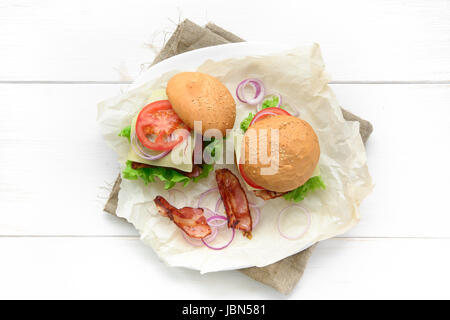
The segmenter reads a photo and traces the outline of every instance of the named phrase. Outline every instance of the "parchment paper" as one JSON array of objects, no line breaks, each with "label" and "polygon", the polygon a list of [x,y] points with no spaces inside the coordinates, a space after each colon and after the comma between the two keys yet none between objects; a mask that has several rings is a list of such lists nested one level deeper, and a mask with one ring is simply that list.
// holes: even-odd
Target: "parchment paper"
[{"label": "parchment paper", "polygon": [[[266,87],[280,93],[291,106],[299,111],[301,117],[310,123],[318,135],[321,148],[319,167],[327,188],[310,194],[301,204],[312,213],[311,227],[303,238],[296,240],[288,240],[280,236],[277,227],[277,213],[292,203],[280,198],[264,202],[259,225],[252,231],[254,237],[250,240],[238,233],[231,246],[218,252],[205,247],[193,247],[185,241],[178,227],[170,220],[158,214],[153,199],[159,195],[169,198],[168,191],[164,190],[163,183],[157,182],[147,186],[140,181],[123,179],[116,214],[130,222],[139,230],[143,242],[153,248],[162,260],[169,265],[199,270],[201,273],[235,269],[253,266],[263,267],[292,255],[317,242],[343,233],[353,226],[359,219],[358,205],[370,191],[372,186],[366,163],[365,149],[359,131],[359,123],[346,121],[330,88],[318,45],[313,45],[270,56],[248,57],[218,61],[209,60],[200,66],[198,71],[216,76],[234,93],[236,86],[241,80],[249,77],[261,79]],[[157,80],[99,104],[98,120],[106,141],[119,155],[120,160],[126,158],[123,145],[129,141],[116,135],[149,100],[152,92],[164,87],[174,72],[169,72]],[[184,188],[188,199],[173,205],[195,207],[201,193],[217,185],[212,173],[208,178]],[[285,218],[285,228],[300,230],[306,226],[306,219],[299,218],[300,214],[288,214]],[[256,108],[238,103],[235,129],[239,128],[240,121]],[[202,206],[214,210],[218,195],[206,198]],[[220,237],[230,237],[230,232],[221,232],[216,242],[220,243]],[[236,165],[224,165],[238,175]]]},{"label": "parchment paper", "polygon": [[[179,26],[161,53],[155,61],[159,61],[170,56],[199,47],[209,46],[226,42],[234,42],[243,41],[242,39],[215,25],[210,22],[204,29],[188,20],[184,20]],[[312,246],[304,251],[262,268],[255,267],[243,269],[241,271],[258,281],[265,283],[286,294],[290,292],[301,277],[303,273],[308,259],[312,251]],[[364,141],[367,139],[372,131],[372,127],[370,123],[344,110],[343,110],[345,119],[357,121],[361,124],[360,131]],[[115,183],[109,199],[105,207],[105,211],[115,214],[117,207],[118,194],[121,182],[120,176]]]}]

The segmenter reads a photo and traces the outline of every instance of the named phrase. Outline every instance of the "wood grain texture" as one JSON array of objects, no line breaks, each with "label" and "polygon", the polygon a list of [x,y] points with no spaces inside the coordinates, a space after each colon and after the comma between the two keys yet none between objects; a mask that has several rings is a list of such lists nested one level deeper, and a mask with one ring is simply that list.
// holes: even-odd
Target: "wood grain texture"
[{"label": "wood grain texture", "polygon": [[118,238],[0,238],[0,249],[2,253],[0,298],[27,298],[142,299],[209,299],[213,298],[228,299],[331,299],[406,298],[448,298],[450,260],[446,253],[450,245],[450,239],[333,239],[319,243],[309,262],[303,278],[290,296],[283,296],[272,289],[237,272],[223,272],[201,275],[197,272],[180,268],[169,268],[161,262],[151,250],[143,245],[138,239]]},{"label": "wood grain texture", "polygon": [[375,183],[374,192],[361,204],[362,219],[356,227],[341,237],[319,243],[300,284],[288,298],[448,298],[450,237],[447,192],[450,175],[450,150],[448,140],[450,132],[450,2],[445,0],[379,1],[359,0],[278,1],[261,5],[258,0],[206,3],[201,0],[110,1],[0,0],[0,253],[0,298],[254,298],[285,298],[273,290],[234,271],[201,276],[193,271],[165,267],[151,250],[139,242],[136,232],[126,223],[101,212],[108,190],[104,188],[116,178],[118,167],[115,154],[104,145],[95,120],[97,101],[120,92],[123,82],[129,82],[139,74],[141,65],[153,61],[154,53],[185,16],[202,25],[212,21],[250,41],[277,41],[294,45],[304,41],[320,42],[327,67],[333,78],[333,88],[342,106],[373,123],[375,130],[367,145],[369,167]]},{"label": "wood grain texture", "polygon": [[335,1],[331,0],[307,1],[282,0],[266,3],[262,7],[259,0],[218,2],[206,5],[203,0],[180,1],[170,0],[88,1],[21,0],[9,1],[1,0],[0,5],[0,81],[111,81],[130,80],[138,74],[142,63],[151,62],[155,56],[151,46],[161,47],[163,42],[176,27],[176,22],[186,17],[202,25],[210,20],[249,41],[275,41],[294,45],[306,41],[313,41],[321,44],[326,64],[335,81],[450,81],[450,3],[445,0],[423,1],[384,0],[380,1],[360,0]]},{"label": "wood grain texture", "polygon": [[[0,142],[1,146],[0,169],[0,206],[3,210],[0,225],[0,235],[136,235],[135,231],[122,222],[102,213],[101,209],[109,190],[101,188],[113,182],[117,175],[118,167],[116,155],[104,144],[96,122],[96,102],[120,92],[121,85],[70,85],[2,84],[0,88],[0,100],[10,107],[0,109]],[[362,219],[358,225],[344,236],[353,237],[450,237],[450,215],[446,214],[446,187],[450,179],[448,138],[450,134],[450,85],[358,85],[332,85],[341,104],[354,113],[372,121],[375,129],[367,144],[369,168],[375,184],[374,192],[361,204]],[[68,208],[61,213],[62,206]],[[71,199],[79,199],[75,204]]]}]

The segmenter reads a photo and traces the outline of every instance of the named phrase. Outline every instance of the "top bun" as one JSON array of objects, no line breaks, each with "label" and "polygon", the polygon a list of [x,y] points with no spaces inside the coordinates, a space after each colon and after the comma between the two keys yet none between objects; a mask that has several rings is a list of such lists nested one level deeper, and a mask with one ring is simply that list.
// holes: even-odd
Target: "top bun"
[{"label": "top bun", "polygon": [[221,131],[224,136],[226,133],[226,129],[232,129],[234,125],[236,114],[236,104],[229,90],[216,78],[207,74],[196,72],[184,72],[175,75],[169,81],[166,90],[168,98],[171,103],[174,110],[184,123],[188,125],[191,129],[194,129],[194,121],[202,121],[202,134],[209,129],[217,129]]},{"label": "top bun", "polygon": [[[281,115],[267,117],[250,126],[244,136],[244,140],[242,146],[242,154],[246,156],[243,160],[242,169],[247,176],[256,184],[270,191],[283,192],[288,192],[302,185],[310,178],[318,163],[320,152],[318,138],[311,126],[305,121],[293,116]],[[262,164],[264,155],[271,155],[271,129],[278,129],[279,141],[279,169],[275,173],[268,175],[262,174],[261,168],[271,168],[271,162]],[[253,154],[258,154],[256,163],[250,164],[249,151]],[[259,149],[260,140],[264,139],[267,135],[267,148]],[[251,135],[256,136],[257,143],[253,143]]]}]

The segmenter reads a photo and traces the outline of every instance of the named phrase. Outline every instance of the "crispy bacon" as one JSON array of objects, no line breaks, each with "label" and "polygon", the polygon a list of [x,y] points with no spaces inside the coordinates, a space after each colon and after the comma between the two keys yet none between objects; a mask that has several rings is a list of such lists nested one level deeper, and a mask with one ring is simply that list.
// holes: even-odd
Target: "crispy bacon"
[{"label": "crispy bacon", "polygon": [[283,196],[286,192],[278,192],[266,190],[262,189],[264,190],[255,190],[253,191],[256,196],[261,198],[265,200],[268,200],[276,198]]},{"label": "crispy bacon", "polygon": [[193,168],[191,172],[185,172],[177,170],[177,171],[190,178],[198,177],[202,172],[203,168],[199,165],[195,164],[194,166],[193,164]]},{"label": "crispy bacon", "polygon": [[159,213],[163,216],[170,218],[176,225],[190,237],[200,239],[210,235],[212,231],[205,218],[203,214],[203,209],[199,208],[183,207],[185,208],[178,209],[173,206],[166,200],[162,196],[157,196],[154,200]]},{"label": "crispy bacon", "polygon": [[228,220],[228,227],[238,229],[243,231],[245,236],[251,239],[252,224],[252,220],[246,195],[237,177],[228,169],[220,169],[216,171],[216,179],[221,197],[223,201]]},{"label": "crispy bacon", "polygon": [[[191,172],[185,172],[177,169],[173,169],[180,173],[190,178],[198,177],[202,172],[203,168],[199,165],[195,164]],[[150,165],[136,162],[133,161],[130,166],[134,169],[146,168],[150,168],[155,167]]]},{"label": "crispy bacon", "polygon": [[135,162],[134,161],[131,163],[131,167],[136,170],[137,169],[144,168],[148,168],[153,167],[153,166],[146,164]]}]

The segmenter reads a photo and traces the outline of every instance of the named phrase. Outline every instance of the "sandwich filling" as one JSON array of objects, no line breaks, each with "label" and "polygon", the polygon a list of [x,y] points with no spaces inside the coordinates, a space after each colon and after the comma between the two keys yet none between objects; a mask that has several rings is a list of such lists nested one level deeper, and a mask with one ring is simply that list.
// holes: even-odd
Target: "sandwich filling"
[{"label": "sandwich filling", "polygon": [[[166,155],[158,158],[162,151],[149,149],[144,146],[140,145],[139,149],[133,144],[138,144],[136,132],[136,124],[139,114],[136,114],[133,118],[130,126],[124,128],[118,135],[128,139],[130,146],[127,158],[126,166],[122,173],[122,178],[133,180],[141,179],[146,184],[154,182],[156,177],[165,184],[165,189],[169,189],[179,183],[185,186],[191,181],[196,182],[201,179],[207,177],[213,169],[213,165],[202,163],[204,164],[194,165],[193,160],[193,154],[196,143],[193,131],[181,142],[173,147]],[[167,97],[164,89],[153,91],[147,104],[149,104],[160,101],[164,101]],[[141,149],[151,156],[155,156],[155,159],[150,159],[153,157],[145,158],[139,153]],[[160,119],[167,121],[166,119]]]}]

